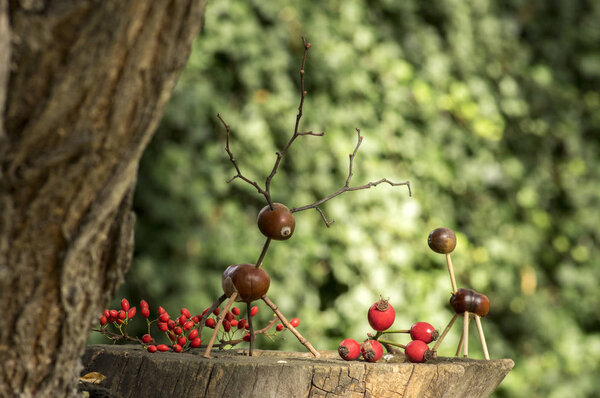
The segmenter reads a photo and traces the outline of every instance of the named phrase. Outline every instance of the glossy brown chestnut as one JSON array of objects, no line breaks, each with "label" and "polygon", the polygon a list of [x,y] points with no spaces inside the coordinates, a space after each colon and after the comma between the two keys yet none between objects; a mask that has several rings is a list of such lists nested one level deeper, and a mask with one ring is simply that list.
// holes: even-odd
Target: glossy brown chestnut
[{"label": "glossy brown chestnut", "polygon": [[286,240],[290,238],[294,232],[295,224],[294,216],[286,206],[280,203],[273,203],[273,210],[267,204],[259,213],[257,222],[260,230],[266,237],[276,240]]},{"label": "glossy brown chestnut", "polygon": [[456,245],[456,237],[454,231],[450,229],[445,227],[441,227],[434,230],[429,234],[428,241],[429,247],[434,251],[438,253],[446,254],[451,253],[454,249]]},{"label": "glossy brown chestnut", "polygon": [[236,264],[228,267],[222,275],[222,287],[225,294],[229,297],[237,290],[238,294],[236,301],[251,302],[264,296],[268,291],[270,284],[270,278],[266,271],[261,268],[257,268],[252,264]]},{"label": "glossy brown chestnut", "polygon": [[454,293],[450,299],[450,303],[456,313],[463,313],[466,311],[473,313],[481,317],[485,317],[489,313],[490,303],[488,297],[471,289],[460,288]]}]

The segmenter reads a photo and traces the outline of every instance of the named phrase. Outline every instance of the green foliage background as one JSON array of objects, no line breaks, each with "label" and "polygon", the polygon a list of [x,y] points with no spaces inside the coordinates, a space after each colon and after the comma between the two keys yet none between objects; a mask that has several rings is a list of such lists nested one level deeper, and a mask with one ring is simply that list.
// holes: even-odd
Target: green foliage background
[{"label": "green foliage background", "polygon": [[[232,149],[244,173],[263,184],[275,160],[275,153],[291,137],[299,100],[298,73],[302,52],[302,34],[312,42],[306,69],[307,97],[301,129],[328,132],[324,137],[302,137],[292,146],[272,184],[274,200],[295,207],[310,203],[342,187],[347,174],[348,158],[356,143],[356,126],[366,138],[356,158],[354,185],[386,177],[395,181],[411,180],[414,196],[409,198],[405,187],[379,186],[370,190],[346,193],[322,206],[325,213],[337,222],[328,230],[316,210],[296,213],[296,232],[290,241],[272,243],[264,264],[272,279],[269,295],[285,314],[301,317],[300,331],[319,349],[334,349],[343,337],[363,338],[369,330],[366,309],[381,295],[389,297],[397,312],[396,327],[405,328],[422,319],[442,329],[452,316],[448,304],[451,288],[443,256],[431,252],[425,240],[431,230],[442,225],[457,230],[458,242],[453,258],[459,286],[474,288],[490,296],[492,307],[483,324],[492,358],[513,358],[516,364],[495,395],[499,397],[586,397],[599,393],[600,351],[600,248],[600,160],[600,3],[591,1],[422,1],[418,0],[274,1],[221,0],[208,3],[205,25],[159,129],[142,162],[134,207],[138,215],[135,259],[119,297],[149,300],[153,311],[159,304],[175,313],[183,305],[199,313],[221,294],[220,275],[229,264],[256,261],[264,240],[254,223],[265,199],[241,180],[225,183],[235,173],[223,149],[225,134],[216,116],[219,111],[232,127]],[[258,339],[257,347],[304,350],[290,333],[274,341]],[[441,355],[452,356],[461,333],[457,326],[441,346]],[[474,357],[483,357],[473,329],[470,347]],[[263,304],[259,321],[264,323],[272,316]]]}]

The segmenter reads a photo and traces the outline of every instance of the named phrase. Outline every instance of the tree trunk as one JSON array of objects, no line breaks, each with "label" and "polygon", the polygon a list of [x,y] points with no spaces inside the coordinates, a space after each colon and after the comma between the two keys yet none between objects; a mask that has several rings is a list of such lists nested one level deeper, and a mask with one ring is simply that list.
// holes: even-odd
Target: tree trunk
[{"label": "tree trunk", "polygon": [[91,326],[121,283],[132,257],[134,216],[131,210],[131,201],[140,158],[155,129],[201,25],[206,0],[103,0],[0,0],[0,378],[0,396],[22,396],[59,397],[76,395],[76,383]]}]

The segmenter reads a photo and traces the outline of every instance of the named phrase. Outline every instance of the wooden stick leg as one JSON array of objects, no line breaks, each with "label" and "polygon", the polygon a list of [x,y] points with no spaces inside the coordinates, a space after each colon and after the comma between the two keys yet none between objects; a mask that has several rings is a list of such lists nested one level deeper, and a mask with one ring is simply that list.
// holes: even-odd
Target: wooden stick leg
[{"label": "wooden stick leg", "polygon": [[451,260],[450,253],[446,253],[446,257],[448,268],[448,269],[450,275],[453,292],[454,295],[457,291],[457,287],[453,269],[452,261]]},{"label": "wooden stick leg", "polygon": [[230,297],[228,301],[224,310],[219,315],[217,323],[213,332],[211,336],[205,351],[203,357],[207,358],[211,358],[210,354],[215,340],[219,330],[223,322],[224,317],[231,307],[237,296],[237,292],[234,292]]},{"label": "wooden stick leg", "polygon": [[253,350],[255,335],[252,321],[251,308],[251,304],[249,301],[247,304],[247,316],[249,328],[250,340],[248,356],[252,356],[253,354]]},{"label": "wooden stick leg", "polygon": [[468,330],[469,324],[470,314],[467,310],[464,313],[464,318],[463,339],[463,357],[468,357]]},{"label": "wooden stick leg", "polygon": [[311,343],[302,336],[289,322],[285,317],[279,310],[277,306],[265,295],[262,299],[273,311],[281,321],[284,325],[286,327],[294,334],[301,344],[303,344],[316,358],[320,357],[320,354],[314,348]]},{"label": "wooden stick leg", "polygon": [[485,338],[482,327],[480,316],[476,315],[474,315],[478,330],[480,339],[482,346],[484,357],[486,360],[490,360]]},{"label": "wooden stick leg", "polygon": [[459,315],[455,313],[454,315],[438,339],[433,348],[432,351],[437,351],[437,349],[447,334],[451,327],[452,327],[458,316]]},{"label": "wooden stick leg", "polygon": [[462,333],[461,331],[461,336],[459,341],[455,355],[457,357],[458,357],[462,349],[463,342],[464,336],[464,327]]}]

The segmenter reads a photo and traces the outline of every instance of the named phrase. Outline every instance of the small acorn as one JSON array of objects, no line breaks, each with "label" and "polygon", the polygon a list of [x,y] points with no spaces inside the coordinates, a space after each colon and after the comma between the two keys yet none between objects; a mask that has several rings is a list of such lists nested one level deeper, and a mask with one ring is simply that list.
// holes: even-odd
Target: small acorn
[{"label": "small acorn", "polygon": [[450,303],[456,313],[463,313],[466,311],[473,313],[481,317],[485,317],[488,314],[490,306],[490,302],[487,296],[470,289],[460,288],[450,297]]},{"label": "small acorn", "polygon": [[224,272],[222,276],[222,287],[225,294],[229,297],[237,290],[238,294],[236,301],[245,302],[249,303],[263,297],[268,291],[270,284],[270,277],[264,269],[258,268],[252,264],[236,264],[228,267]]},{"label": "small acorn", "polygon": [[265,206],[259,213],[257,221],[259,229],[265,236],[274,240],[287,240],[292,236],[295,226],[295,221],[292,212],[284,205],[280,203],[273,203],[273,209],[271,209],[269,205]]},{"label": "small acorn", "polygon": [[429,234],[428,239],[428,244],[431,249],[436,252],[443,254],[447,254],[452,252],[456,246],[456,236],[453,230],[445,227],[441,227],[434,230]]}]

